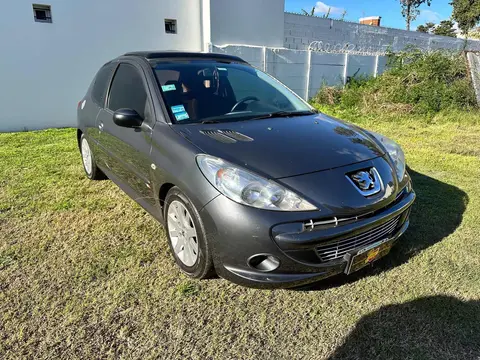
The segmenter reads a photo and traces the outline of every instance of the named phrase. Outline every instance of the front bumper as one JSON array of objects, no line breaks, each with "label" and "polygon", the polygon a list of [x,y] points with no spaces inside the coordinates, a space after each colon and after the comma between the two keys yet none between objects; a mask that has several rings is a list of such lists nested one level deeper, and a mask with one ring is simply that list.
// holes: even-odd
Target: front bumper
[{"label": "front bumper", "polygon": [[[408,229],[410,209],[415,199],[415,193],[407,186],[393,202],[385,207],[367,215],[336,224],[307,228],[305,225],[312,215],[307,212],[296,213],[292,212],[287,213],[261,210],[238,204],[221,195],[212,201],[202,209],[201,214],[209,242],[213,247],[213,255],[216,271],[221,277],[244,286],[263,288],[283,288],[294,287],[317,281],[344,272],[347,264],[343,256],[335,257],[327,261],[319,255],[318,247],[327,244],[333,244],[337,241],[342,243],[357,235],[364,238],[366,234],[380,233],[377,228],[391,224],[395,219],[395,223],[384,236],[396,240]],[[258,254],[269,255],[279,260],[279,266],[272,271],[262,271],[250,265],[248,260]],[[364,242],[359,248],[365,247]]]}]

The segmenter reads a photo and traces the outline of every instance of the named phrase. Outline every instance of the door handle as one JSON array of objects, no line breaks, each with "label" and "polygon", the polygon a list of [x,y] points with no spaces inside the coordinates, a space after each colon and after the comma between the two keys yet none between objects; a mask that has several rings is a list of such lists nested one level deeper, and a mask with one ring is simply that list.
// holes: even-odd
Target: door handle
[{"label": "door handle", "polygon": [[98,127],[101,132],[103,129],[103,125],[104,127],[103,123],[99,123]]}]

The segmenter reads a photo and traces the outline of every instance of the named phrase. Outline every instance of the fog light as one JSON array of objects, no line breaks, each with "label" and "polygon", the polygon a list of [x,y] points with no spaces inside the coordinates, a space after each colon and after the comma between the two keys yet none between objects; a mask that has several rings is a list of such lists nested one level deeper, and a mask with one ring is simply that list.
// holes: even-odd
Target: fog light
[{"label": "fog light", "polygon": [[279,267],[280,263],[279,259],[271,255],[267,254],[258,254],[249,258],[247,262],[249,266],[257,270],[264,272],[268,272],[273,271]]}]

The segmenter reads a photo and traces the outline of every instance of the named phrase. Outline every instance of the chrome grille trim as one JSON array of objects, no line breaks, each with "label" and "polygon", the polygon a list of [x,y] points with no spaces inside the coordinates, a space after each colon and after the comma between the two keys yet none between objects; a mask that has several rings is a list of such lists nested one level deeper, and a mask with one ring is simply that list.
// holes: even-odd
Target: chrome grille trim
[{"label": "chrome grille trim", "polygon": [[304,224],[305,229],[309,230],[313,229],[317,226],[327,225],[331,225],[338,226],[339,223],[342,222],[354,220],[358,220],[360,218],[357,216],[353,217],[345,218],[339,218],[335,217],[331,219],[321,221],[317,221],[315,222],[312,220]]},{"label": "chrome grille trim", "polygon": [[323,244],[316,247],[317,253],[323,262],[339,259],[343,257],[346,253],[359,247],[364,247],[386,238],[394,232],[400,220],[401,214],[391,219],[385,223],[359,234],[347,238],[339,239],[332,243]]}]

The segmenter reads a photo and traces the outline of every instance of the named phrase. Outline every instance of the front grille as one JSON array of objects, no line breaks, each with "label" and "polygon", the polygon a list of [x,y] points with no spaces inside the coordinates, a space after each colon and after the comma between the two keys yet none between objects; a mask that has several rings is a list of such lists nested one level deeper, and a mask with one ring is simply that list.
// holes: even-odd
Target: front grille
[{"label": "front grille", "polygon": [[353,250],[360,247],[365,247],[390,236],[395,230],[399,222],[401,214],[381,225],[359,234],[351,237],[341,239],[321,245],[316,247],[316,251],[323,262],[334,260],[341,258],[349,251]]}]

